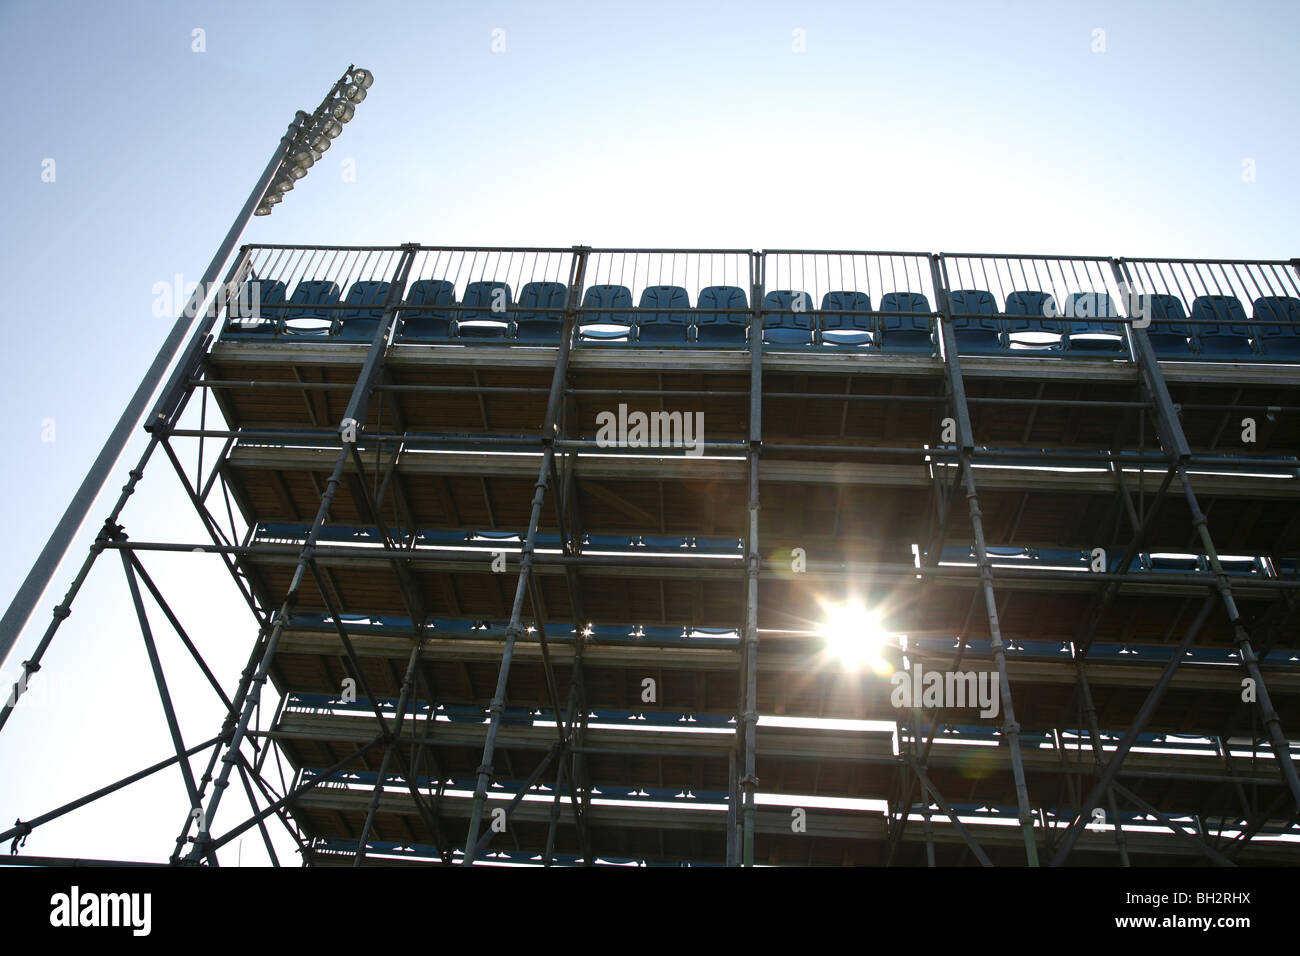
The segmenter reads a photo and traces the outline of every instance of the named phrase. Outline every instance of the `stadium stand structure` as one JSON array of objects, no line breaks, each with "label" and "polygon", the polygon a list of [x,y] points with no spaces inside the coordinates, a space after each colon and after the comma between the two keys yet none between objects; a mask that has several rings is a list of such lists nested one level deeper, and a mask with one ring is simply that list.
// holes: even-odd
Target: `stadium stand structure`
[{"label": "stadium stand structure", "polygon": [[[309,864],[778,865],[1214,865],[1300,863],[1294,733],[1300,722],[1296,616],[1300,571],[1300,294],[1296,263],[794,250],[404,247],[247,246],[146,427],[167,453],[211,537],[203,542],[137,542],[105,529],[96,547],[122,552],[133,591],[150,551],[218,550],[255,620],[255,644],[189,804],[203,809],[179,836],[172,861],[204,862],[251,824],[217,818],[220,797],[238,774],[262,824],[278,816]],[[996,674],[1000,707],[896,705],[890,672]],[[879,616],[885,667],[852,669],[828,657],[820,627],[830,606],[855,600]],[[602,421],[640,411],[658,427],[660,442],[602,439]],[[294,770],[280,790],[262,776],[270,752]],[[696,445],[662,438],[697,420]],[[204,397],[198,425],[181,422],[196,395]],[[189,478],[181,456],[201,448],[197,475]]]}]

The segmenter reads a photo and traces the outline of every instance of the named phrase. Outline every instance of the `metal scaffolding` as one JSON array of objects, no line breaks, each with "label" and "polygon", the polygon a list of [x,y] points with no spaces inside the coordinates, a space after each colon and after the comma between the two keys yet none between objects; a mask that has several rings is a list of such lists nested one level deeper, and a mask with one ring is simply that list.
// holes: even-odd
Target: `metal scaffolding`
[{"label": "metal scaffolding", "polygon": [[[432,247],[245,246],[148,419],[149,444],[0,713],[0,729],[35,676],[99,555],[118,552],[174,755],[0,834],[16,851],[41,825],[175,765],[185,792],[171,864],[216,865],[222,847],[255,827],[272,863],[280,865],[270,827],[284,828],[306,865],[809,865],[1267,864],[1300,860],[1294,728],[1300,716],[1295,618],[1300,578],[1300,316],[1297,264],[855,251]],[[200,609],[170,603],[147,568],[155,560],[198,550],[220,557],[257,633],[242,673],[228,690],[184,626]],[[122,513],[160,449],[208,535],[204,541],[131,539]],[[224,724],[196,747],[163,666],[145,602],[154,602],[222,704]],[[852,600],[872,609],[880,668],[847,668],[827,655],[827,610]],[[948,686],[985,679],[996,701],[894,699],[937,673]],[[220,830],[217,810],[234,782],[252,812]]]}]

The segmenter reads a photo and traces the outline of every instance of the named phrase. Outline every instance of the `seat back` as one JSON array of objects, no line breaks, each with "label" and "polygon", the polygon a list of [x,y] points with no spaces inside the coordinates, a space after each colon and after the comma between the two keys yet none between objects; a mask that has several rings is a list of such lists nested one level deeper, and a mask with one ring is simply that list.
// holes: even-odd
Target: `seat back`
[{"label": "seat back", "polygon": [[1194,323],[1203,321],[1209,324],[1193,324],[1202,354],[1206,357],[1247,357],[1255,353],[1250,341],[1251,332],[1242,303],[1235,296],[1215,295],[1205,295],[1193,299],[1191,317]]},{"label": "seat back", "polygon": [[1151,333],[1159,332],[1186,338],[1194,337],[1194,330],[1186,323],[1187,317],[1182,301],[1177,296],[1166,294],[1152,294],[1139,296],[1138,309],[1139,316],[1148,317],[1150,321],[1149,329]]},{"label": "seat back", "polygon": [[358,342],[368,342],[373,339],[383,315],[383,306],[388,296],[391,284],[385,281],[368,280],[353,282],[343,303],[348,307],[339,313],[338,336],[341,341]]},{"label": "seat back", "polygon": [[466,288],[458,323],[458,335],[463,338],[507,338],[510,331],[510,310],[512,299],[510,286],[505,282],[481,280],[469,283]]},{"label": "seat back", "polygon": [[504,282],[483,280],[468,283],[461,305],[462,305],[460,321],[481,320],[494,320],[505,321],[505,316],[509,313],[513,300],[510,286]]},{"label": "seat back", "polygon": [[996,301],[988,291],[966,289],[950,291],[948,299],[950,315],[958,353],[967,355],[978,354],[1000,354],[1006,350],[1008,343],[1005,325],[998,315]]},{"label": "seat back", "polygon": [[636,319],[638,327],[638,340],[647,342],[682,343],[688,341],[692,323],[688,293],[683,287],[670,285],[649,286],[642,292],[638,306],[638,310],[676,310],[672,311],[652,311],[638,312]]},{"label": "seat back", "polygon": [[698,340],[701,344],[744,344],[748,318],[748,300],[743,289],[732,286],[710,286],[701,290],[698,297],[696,317]]},{"label": "seat back", "polygon": [[[828,292],[822,298],[821,309],[826,312],[833,311],[843,313],[868,313],[872,310],[870,298],[865,292],[844,290]],[[871,315],[845,314],[824,314],[822,318],[822,329],[827,330],[846,330],[870,332],[875,328]]]},{"label": "seat back", "polygon": [[[584,295],[578,321],[580,335],[584,338],[605,339],[617,339],[630,334],[635,324],[632,312],[632,299],[630,290],[626,286],[605,284],[589,286]],[[598,329],[594,326],[606,326],[611,328]]]},{"label": "seat back", "polygon": [[283,281],[263,279],[245,281],[235,299],[228,303],[227,320],[223,336],[234,337],[272,335],[279,331],[284,318],[286,287]]},{"label": "seat back", "polygon": [[1074,349],[1085,349],[1101,351],[1117,351],[1125,348],[1120,324],[1100,320],[1110,318],[1118,318],[1119,314],[1109,294],[1093,292],[1078,292],[1070,294],[1065,305],[1065,325],[1067,346]]},{"label": "seat back", "polygon": [[1150,324],[1146,328],[1146,333],[1157,356],[1169,358],[1189,358],[1191,352],[1198,347],[1195,331],[1186,321],[1187,317],[1182,301],[1177,296],[1166,294],[1149,294],[1138,297],[1137,317],[1148,319]]},{"label": "seat back", "polygon": [[[1264,325],[1255,327],[1257,336],[1263,339],[1287,339],[1292,340],[1300,338],[1300,299],[1283,296],[1267,296],[1258,298],[1253,302],[1253,317],[1259,321],[1287,323],[1283,325]],[[1287,342],[1288,347],[1293,347],[1294,343]],[[1270,343],[1265,346],[1283,343]]]},{"label": "seat back", "polygon": [[1059,336],[1063,331],[1061,323],[1050,318],[1060,314],[1055,301],[1050,294],[1039,291],[1013,291],[1007,294],[1005,313],[1007,317],[1006,327],[1009,332],[1030,332]]},{"label": "seat back", "polygon": [[990,292],[983,290],[971,290],[963,289],[949,292],[949,306],[954,330],[961,332],[975,330],[998,333],[1003,331],[1002,323],[998,320],[996,302]]},{"label": "seat back", "polygon": [[1109,294],[1092,292],[1071,293],[1066,302],[1065,309],[1066,327],[1068,332],[1119,332],[1119,326],[1113,323],[1107,323],[1099,320],[1110,318],[1118,318],[1119,314]]},{"label": "seat back", "polygon": [[422,279],[412,283],[408,291],[405,306],[401,313],[401,327],[398,338],[418,340],[445,340],[450,338],[456,316],[454,286],[450,281],[437,279]]},{"label": "seat back", "polygon": [[806,292],[794,290],[775,290],[765,294],[763,302],[764,312],[763,317],[764,341],[781,344],[811,344],[813,340],[812,299]]},{"label": "seat back", "polygon": [[305,335],[328,335],[333,331],[338,316],[336,312],[326,307],[338,304],[340,296],[339,286],[331,280],[302,280],[297,285],[284,316],[282,330],[288,334]]},{"label": "seat back", "polygon": [[896,330],[912,331],[929,333],[931,329],[930,315],[931,309],[928,300],[923,294],[910,292],[892,292],[883,294],[880,305],[880,312],[925,313],[916,315],[905,315],[881,316],[882,328],[887,331]]},{"label": "seat back", "polygon": [[555,281],[530,281],[521,288],[517,304],[518,310],[515,315],[516,335],[520,341],[555,343],[559,341],[564,319],[564,312],[567,302],[567,288],[563,283]]},{"label": "seat back", "polygon": [[882,315],[876,341],[877,347],[887,352],[910,352],[920,355],[933,355],[935,351],[935,338],[930,326],[930,301],[918,292],[886,292],[880,299],[880,311],[909,313],[905,315]]}]

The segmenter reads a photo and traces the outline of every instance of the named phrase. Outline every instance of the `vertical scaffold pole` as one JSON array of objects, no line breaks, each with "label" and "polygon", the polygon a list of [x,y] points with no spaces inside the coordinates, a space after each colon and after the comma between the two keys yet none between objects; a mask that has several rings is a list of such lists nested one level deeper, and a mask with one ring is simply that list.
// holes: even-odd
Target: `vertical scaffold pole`
[{"label": "vertical scaffold pole", "polygon": [[[570,271],[570,280],[560,342],[541,434],[543,452],[532,501],[528,526],[522,550],[519,575],[493,698],[489,707],[489,721],[481,761],[477,769],[477,779],[462,864],[472,866],[477,852],[482,817],[493,770],[492,764],[501,715],[505,707],[506,694],[515,643],[522,632],[522,610],[533,568],[536,534],[552,469],[555,437],[574,334],[575,320],[581,297],[589,248],[579,247],[574,250]],[[576,793],[571,792],[571,799],[576,799]]]},{"label": "vertical scaffold pole", "polygon": [[959,464],[963,477],[980,579],[980,586],[986,610],[992,652],[998,672],[1003,716],[1002,732],[1009,750],[1016,792],[1019,818],[1029,867],[1039,866],[1032,808],[1029,801],[1019,738],[1019,726],[1016,721],[993,584],[992,565],[987,551],[977,490],[972,465],[974,443],[956,339],[951,324],[950,306],[947,297],[946,269],[939,256],[930,256],[932,281],[941,315],[938,322],[942,340],[950,403],[954,413],[958,440]]},{"label": "vertical scaffold pole", "polygon": [[757,777],[756,772],[756,728],[758,720],[757,688],[759,551],[758,530],[760,500],[759,493],[759,465],[762,441],[762,304],[764,292],[764,257],[756,253],[751,256],[751,301],[752,305],[749,341],[751,360],[746,548],[747,575],[746,614],[742,656],[744,689],[741,719],[744,735],[744,770],[740,782],[743,793],[743,866],[753,867]]}]

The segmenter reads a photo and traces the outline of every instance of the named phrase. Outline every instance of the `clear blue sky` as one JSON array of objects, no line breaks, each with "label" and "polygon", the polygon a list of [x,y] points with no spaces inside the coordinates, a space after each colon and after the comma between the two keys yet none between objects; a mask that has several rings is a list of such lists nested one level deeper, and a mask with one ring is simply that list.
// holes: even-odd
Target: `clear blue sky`
[{"label": "clear blue sky", "polygon": [[[1025,3],[69,3],[0,1],[0,43],[10,84],[0,171],[5,196],[0,268],[7,359],[0,394],[10,430],[0,487],[11,508],[0,534],[0,577],[9,600],[173,320],[153,315],[156,283],[198,278],[295,109],[312,109],[349,61],[374,70],[376,85],[332,150],[270,218],[255,220],[245,240],[287,242],[787,247],[1287,258],[1300,255],[1300,134],[1293,97],[1300,86],[1300,5],[1291,2]],[[38,678],[59,691],[23,703],[0,739],[0,814],[31,816],[170,750],[115,557],[102,560]],[[185,812],[178,778],[31,838],[29,852],[163,856]],[[126,527],[137,538],[199,534],[160,457],[144,487],[168,508],[127,508]],[[203,645],[233,678],[250,644],[248,617],[233,605],[192,623]],[[7,687],[73,572],[67,563],[3,673]],[[194,565],[157,563],[159,576],[184,591]],[[73,551],[77,563],[108,506],[102,499]],[[218,727],[212,708],[185,726],[192,741]],[[108,485],[111,496],[125,480],[125,459]],[[491,51],[495,28],[505,30],[505,52]],[[203,29],[206,52],[192,52],[194,29]],[[42,181],[44,160],[54,159],[55,182]],[[341,176],[343,160],[354,161],[355,182]],[[103,830],[87,843],[88,819]]]}]

